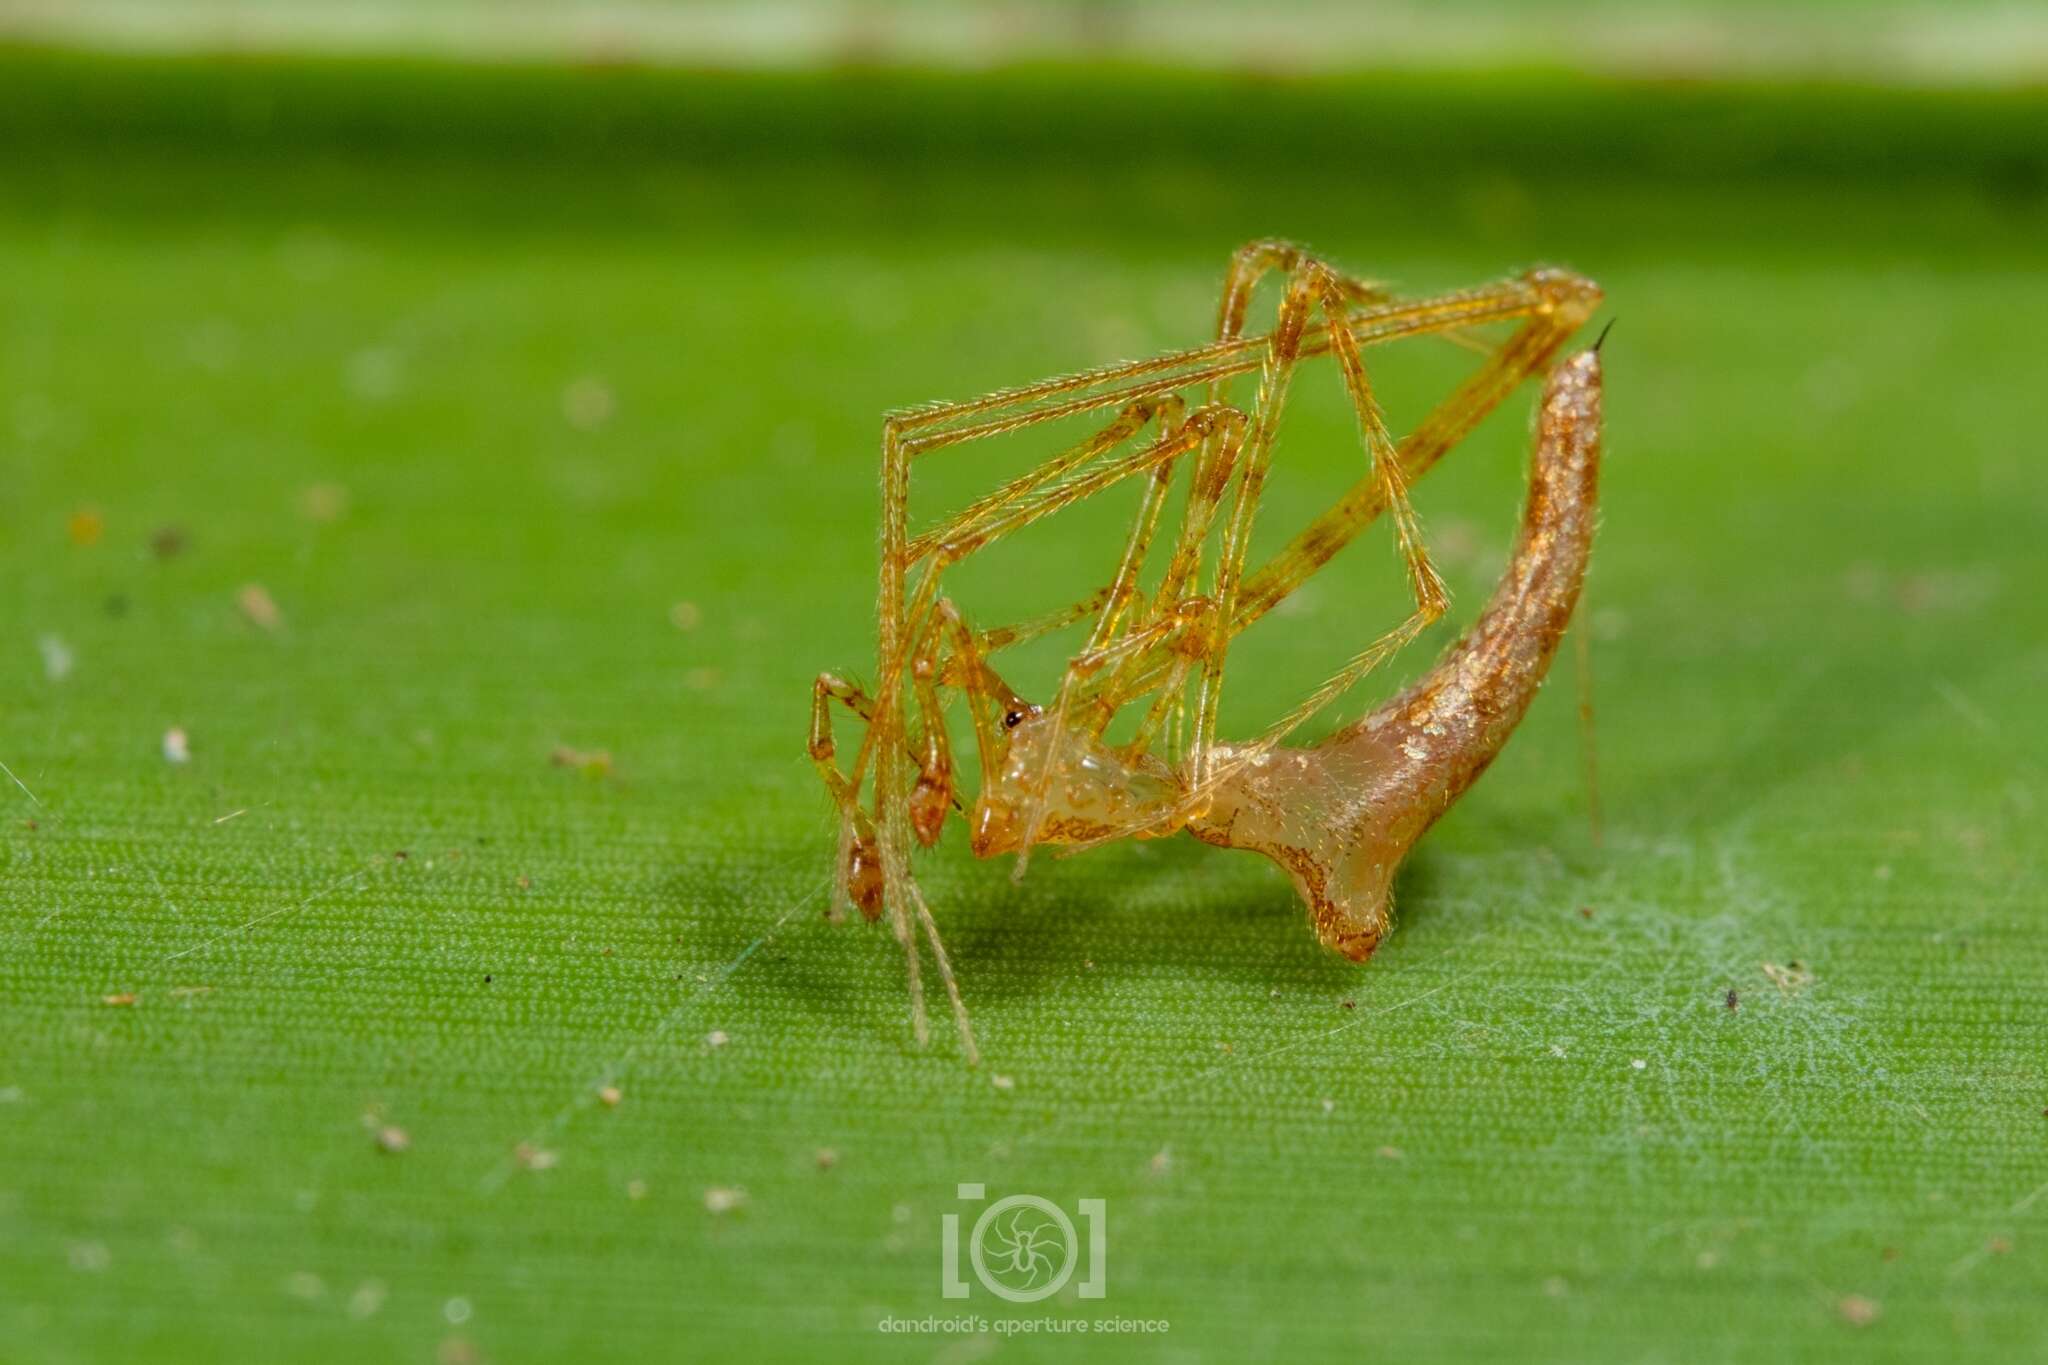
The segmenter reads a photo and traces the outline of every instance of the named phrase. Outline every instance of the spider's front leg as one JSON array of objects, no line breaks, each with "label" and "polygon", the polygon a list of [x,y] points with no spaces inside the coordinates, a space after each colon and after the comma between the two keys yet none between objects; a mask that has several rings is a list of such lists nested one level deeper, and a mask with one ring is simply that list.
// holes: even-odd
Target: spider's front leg
[{"label": "spider's front leg", "polygon": [[836,806],[841,826],[829,917],[842,920],[847,905],[855,905],[869,922],[879,918],[883,907],[883,882],[879,847],[873,823],[860,807],[858,778],[849,778],[838,769],[831,720],[831,704],[841,702],[872,725],[875,703],[861,689],[828,672],[819,674],[814,682],[808,753]]}]

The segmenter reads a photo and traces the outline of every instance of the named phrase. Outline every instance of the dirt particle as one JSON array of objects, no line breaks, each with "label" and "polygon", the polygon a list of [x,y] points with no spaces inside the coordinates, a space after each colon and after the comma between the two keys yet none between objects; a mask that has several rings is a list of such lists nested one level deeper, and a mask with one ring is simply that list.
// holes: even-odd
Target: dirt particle
[{"label": "dirt particle", "polygon": [[637,1202],[644,1199],[648,1192],[648,1186],[644,1180],[636,1178],[626,1182],[625,1193],[629,1199]]},{"label": "dirt particle", "polygon": [[494,978],[492,974],[488,973],[484,975],[483,980],[484,984],[488,985],[493,983]]},{"label": "dirt particle", "polygon": [[1341,1001],[1341,1008],[1347,1011],[1352,1011],[1356,1009],[1356,1000],[1347,998]]},{"label": "dirt particle", "polygon": [[267,632],[276,632],[283,624],[282,614],[275,601],[261,584],[250,583],[243,586],[237,594],[237,603],[241,611],[251,622]]},{"label": "dirt particle", "polygon": [[1320,1101],[1322,1110],[1325,1115],[1333,1114],[1336,1107],[1336,1102],[1333,1098],[1325,1097]]},{"label": "dirt particle", "polygon": [[1785,995],[1794,995],[1814,983],[1815,975],[1800,961],[1795,959],[1784,964],[1766,961],[1760,964],[1762,972]]},{"label": "dirt particle", "polygon": [[608,1108],[615,1108],[621,1103],[623,1096],[621,1088],[615,1085],[606,1085],[597,1091],[599,1100]]},{"label": "dirt particle", "polygon": [[183,528],[175,525],[167,525],[157,529],[150,538],[150,549],[159,560],[170,560],[182,554],[188,546],[188,537]]},{"label": "dirt particle", "polygon": [[835,1168],[839,1161],[839,1154],[836,1149],[829,1147],[821,1147],[816,1150],[814,1157],[817,1168],[822,1171],[827,1171]]},{"label": "dirt particle", "polygon": [[347,1307],[348,1316],[356,1320],[365,1320],[375,1315],[382,1307],[388,1294],[388,1288],[382,1280],[370,1279],[359,1284],[350,1296]]},{"label": "dirt particle", "polygon": [[1641,1058],[1637,1058],[1632,1060],[1630,1065],[1633,1070],[1641,1071],[1647,1069],[1648,1063],[1646,1059]]},{"label": "dirt particle", "polygon": [[1013,1090],[1015,1083],[1011,1076],[1004,1074],[996,1074],[991,1076],[991,1084],[997,1090],[1007,1092]]},{"label": "dirt particle", "polygon": [[687,671],[683,679],[686,686],[694,691],[709,691],[718,687],[722,680],[722,673],[718,669],[706,666],[694,668]]},{"label": "dirt particle", "polygon": [[576,769],[592,779],[599,779],[609,776],[613,770],[613,759],[608,750],[581,750],[565,745],[558,745],[550,752],[550,762],[556,766]]},{"label": "dirt particle", "polygon": [[514,1157],[521,1168],[530,1171],[542,1171],[551,1169],[558,1164],[558,1154],[552,1151],[536,1147],[531,1144],[522,1142],[514,1149]]},{"label": "dirt particle", "polygon": [[324,523],[335,522],[347,512],[350,502],[349,490],[337,483],[324,482],[308,486],[301,493],[299,503],[301,514],[308,520]]},{"label": "dirt particle", "polygon": [[1390,1145],[1382,1145],[1376,1149],[1375,1155],[1384,1160],[1396,1161],[1405,1160],[1405,1154],[1400,1148]]},{"label": "dirt particle", "polygon": [[678,601],[670,608],[669,619],[676,629],[687,632],[694,630],[702,623],[702,613],[695,603],[688,601]]},{"label": "dirt particle", "polygon": [[75,656],[64,640],[53,634],[45,634],[38,639],[38,646],[42,657],[46,679],[53,683],[62,683],[71,673],[75,663]]},{"label": "dirt particle", "polygon": [[714,1049],[725,1047],[730,1041],[730,1036],[722,1029],[713,1029],[706,1036],[705,1040],[707,1047]]},{"label": "dirt particle", "polygon": [[181,727],[173,726],[165,731],[161,743],[161,751],[165,760],[174,764],[184,764],[190,760],[189,740],[186,731]]},{"label": "dirt particle", "polygon": [[464,1337],[452,1336],[440,1342],[437,1352],[437,1365],[477,1365],[481,1358],[478,1348]]},{"label": "dirt particle", "polygon": [[573,380],[564,389],[561,396],[561,410],[566,421],[578,430],[593,431],[605,425],[616,412],[616,398],[612,389],[602,378],[585,374]]},{"label": "dirt particle", "polygon": [[74,546],[89,547],[97,544],[103,536],[105,529],[104,517],[96,507],[85,507],[77,510],[67,519],[66,528],[68,537]]},{"label": "dirt particle", "polygon": [[1848,1295],[1838,1301],[1837,1310],[1845,1322],[1856,1328],[1867,1327],[1876,1321],[1882,1310],[1876,1301],[1861,1295]]},{"label": "dirt particle", "polygon": [[529,876],[522,875],[516,878],[516,885],[521,890],[526,890],[531,889],[532,882]]},{"label": "dirt particle", "polygon": [[135,1005],[139,998],[134,992],[121,992],[102,996],[103,1002],[106,1006],[117,1007],[127,1007]]},{"label": "dirt particle", "polygon": [[1593,906],[1580,906],[1578,912],[1581,918],[1585,920],[1589,920],[1593,918],[1595,912]]},{"label": "dirt particle", "polygon": [[707,1211],[715,1215],[723,1215],[736,1211],[747,1202],[747,1196],[741,1189],[729,1187],[710,1187],[704,1191],[704,1205]]},{"label": "dirt particle", "polygon": [[1986,1245],[1987,1252],[1994,1255],[2002,1255],[2009,1254],[2013,1248],[2012,1242],[2007,1238],[2000,1236],[1989,1239]]},{"label": "dirt particle", "polygon": [[1741,1007],[1737,989],[1729,988],[1726,993],[1724,1001],[1725,1007],[1730,1013],[1735,1012]]},{"label": "dirt particle", "polygon": [[1881,1249],[1880,1256],[1882,1261],[1889,1263],[1897,1260],[1900,1255],[1899,1248],[1892,1246],[1887,1246]]},{"label": "dirt particle", "polygon": [[407,1151],[411,1145],[409,1133],[403,1128],[396,1125],[387,1124],[378,1127],[375,1132],[375,1142],[379,1149],[387,1153],[396,1154]]},{"label": "dirt particle", "polygon": [[1170,1172],[1173,1160],[1169,1149],[1163,1147],[1150,1158],[1149,1167],[1153,1175],[1162,1176]]},{"label": "dirt particle", "polygon": [[399,862],[408,861],[410,856],[409,851],[404,849],[394,850],[392,856],[393,860]]}]

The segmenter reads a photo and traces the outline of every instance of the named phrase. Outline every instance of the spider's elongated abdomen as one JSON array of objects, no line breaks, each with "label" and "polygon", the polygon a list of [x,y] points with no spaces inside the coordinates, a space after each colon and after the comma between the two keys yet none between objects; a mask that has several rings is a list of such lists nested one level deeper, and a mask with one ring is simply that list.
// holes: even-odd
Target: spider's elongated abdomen
[{"label": "spider's elongated abdomen", "polygon": [[1266,753],[1225,784],[1193,831],[1208,842],[1260,851],[1286,867],[1310,908],[1318,937],[1327,946],[1357,961],[1369,956],[1388,927],[1393,876],[1412,845],[1477,778],[1502,748],[1539,689],[1578,600],[1594,533],[1600,453],[1601,375],[1597,349],[1560,363],[1545,386],[1524,519],[1511,561],[1481,618],[1425,677],[1360,722],[1311,747]]}]

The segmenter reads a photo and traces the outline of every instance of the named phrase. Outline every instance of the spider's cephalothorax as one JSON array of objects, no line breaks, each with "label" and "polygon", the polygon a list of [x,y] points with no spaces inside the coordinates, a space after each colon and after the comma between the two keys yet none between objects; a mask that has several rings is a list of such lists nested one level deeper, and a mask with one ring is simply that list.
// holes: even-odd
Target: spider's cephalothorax
[{"label": "spider's cephalothorax", "polygon": [[[965,817],[975,854],[1017,853],[1019,873],[1037,843],[1077,847],[1188,830],[1206,842],[1264,852],[1290,873],[1326,946],[1362,962],[1388,929],[1393,872],[1408,849],[1499,751],[1532,699],[1574,609],[1590,549],[1599,460],[1601,374],[1597,348],[1556,359],[1600,300],[1596,285],[1550,269],[1480,289],[1403,302],[1282,242],[1257,242],[1232,257],[1214,341],[1186,351],[892,415],[885,421],[879,677],[872,695],[826,674],[814,686],[810,751],[841,816],[834,904],[888,919],[908,959],[916,1036],[926,1039],[916,933],[931,946],[971,1060],[976,1052],[956,980],[909,863],[913,844],[934,844],[953,813]],[[1489,608],[1427,676],[1368,717],[1305,749],[1281,742],[1442,615],[1448,604],[1405,490],[1528,377],[1546,372],[1529,497],[1514,555]],[[1230,641],[1308,579],[1382,513],[1389,515],[1415,604],[1410,617],[1369,644],[1265,733],[1236,744],[1217,737],[1217,711]],[[1130,478],[1143,487],[1133,525],[1104,587],[1065,610],[1026,625],[976,629],[941,589],[945,570],[1012,531]],[[1250,532],[1274,453],[1278,419],[1297,369],[1329,357],[1355,408],[1366,454],[1360,480],[1266,564],[1249,564]],[[912,534],[907,506],[909,462],[949,446],[1106,409],[1115,414],[1101,429],[938,525]],[[1362,359],[1366,347],[1432,334],[1468,344],[1488,324],[1511,324],[1471,377],[1398,441],[1387,429]],[[1025,702],[990,664],[995,653],[1064,626],[1089,628],[1044,704]],[[981,788],[970,801],[957,788],[945,692],[963,694],[979,759]],[[1258,336],[1243,334],[1252,287],[1270,271],[1286,279],[1274,327]],[[851,774],[838,767],[829,719],[836,700],[868,722]],[[1184,481],[1179,526],[1161,540],[1168,495]],[[1233,402],[1231,380],[1258,372],[1250,402]]]}]

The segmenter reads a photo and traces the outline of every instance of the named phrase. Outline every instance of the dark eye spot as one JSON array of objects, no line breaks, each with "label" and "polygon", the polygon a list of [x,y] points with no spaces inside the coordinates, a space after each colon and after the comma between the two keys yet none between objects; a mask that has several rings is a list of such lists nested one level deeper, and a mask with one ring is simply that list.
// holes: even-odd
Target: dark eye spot
[{"label": "dark eye spot", "polygon": [[1015,728],[1025,718],[1023,712],[1013,710],[1006,713],[1004,719],[1005,728]]}]

